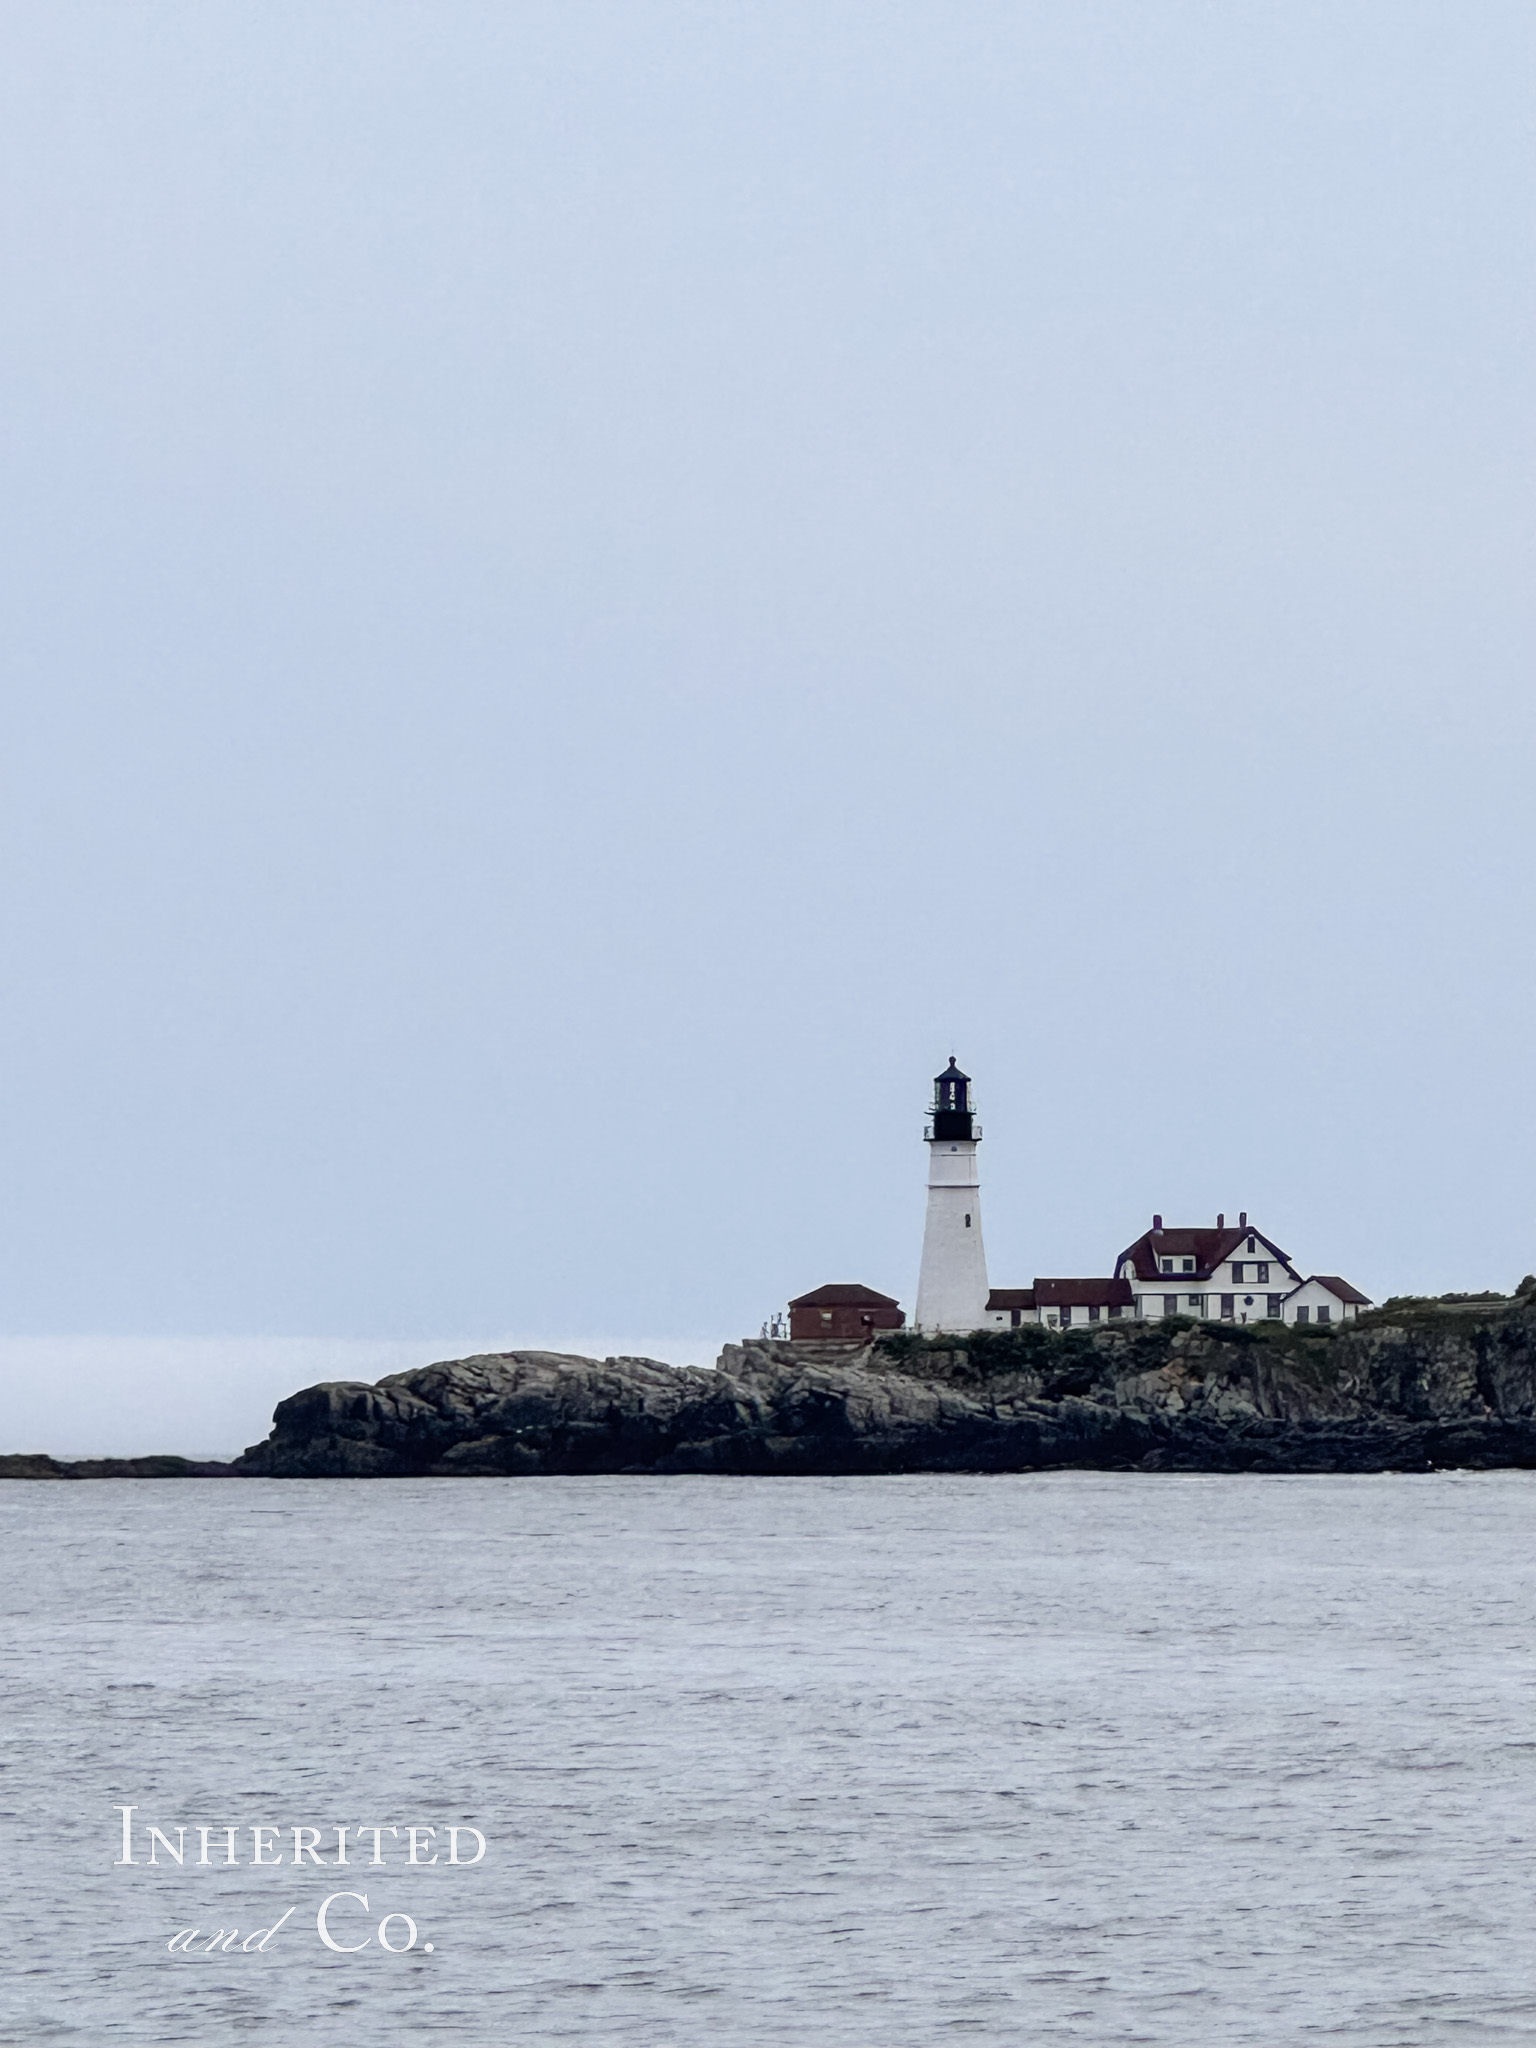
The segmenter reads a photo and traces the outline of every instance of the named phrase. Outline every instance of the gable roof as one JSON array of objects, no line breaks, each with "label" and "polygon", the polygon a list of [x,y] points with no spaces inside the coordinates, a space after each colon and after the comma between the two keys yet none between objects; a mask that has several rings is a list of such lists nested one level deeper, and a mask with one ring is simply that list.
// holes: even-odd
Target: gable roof
[{"label": "gable roof", "polygon": [[1317,1284],[1331,1292],[1342,1302],[1368,1306],[1371,1299],[1338,1276],[1312,1275],[1304,1284]]},{"label": "gable roof", "polygon": [[789,1308],[847,1306],[897,1308],[899,1302],[859,1283],[830,1283],[790,1301]]},{"label": "gable roof", "polygon": [[1182,1277],[1177,1271],[1172,1275],[1162,1274],[1160,1262],[1163,1257],[1195,1258],[1194,1275],[1184,1274],[1184,1278],[1206,1279],[1251,1237],[1276,1261],[1289,1268],[1289,1255],[1252,1226],[1219,1228],[1183,1227],[1150,1230],[1120,1254],[1115,1261],[1117,1267],[1127,1259],[1133,1260],[1136,1277],[1147,1281]]}]

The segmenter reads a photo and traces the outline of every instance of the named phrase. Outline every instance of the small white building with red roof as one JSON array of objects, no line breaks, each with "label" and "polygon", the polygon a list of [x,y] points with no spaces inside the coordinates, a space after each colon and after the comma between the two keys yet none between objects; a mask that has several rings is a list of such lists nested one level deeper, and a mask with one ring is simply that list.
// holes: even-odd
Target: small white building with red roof
[{"label": "small white building with red roof", "polygon": [[1361,1310],[1371,1305],[1368,1297],[1338,1276],[1314,1275],[1293,1291],[1284,1304],[1285,1320],[1301,1324],[1312,1322],[1324,1324],[1353,1320]]},{"label": "small white building with red roof", "polygon": [[1042,1323],[1049,1327],[1076,1327],[1133,1316],[1136,1312],[1133,1289],[1121,1278],[1063,1278],[1038,1278],[1029,1289],[991,1289],[987,1304],[987,1327],[1017,1327],[1023,1323]]}]

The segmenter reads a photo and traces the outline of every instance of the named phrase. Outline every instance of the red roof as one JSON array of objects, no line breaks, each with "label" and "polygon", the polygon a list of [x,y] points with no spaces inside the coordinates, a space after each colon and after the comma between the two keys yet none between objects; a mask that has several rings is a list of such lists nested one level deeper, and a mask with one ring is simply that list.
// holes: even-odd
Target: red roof
[{"label": "red roof", "polygon": [[985,1306],[991,1311],[1067,1306],[1132,1306],[1134,1298],[1130,1283],[1124,1280],[1094,1277],[1090,1278],[1037,1278],[1032,1288],[1024,1289],[992,1289]]},{"label": "red roof", "polygon": [[1131,1306],[1135,1297],[1129,1282],[1123,1279],[1101,1278],[1036,1278],[1034,1285],[1037,1306]]},{"label": "red roof", "polygon": [[1338,1276],[1312,1275],[1306,1284],[1317,1284],[1327,1289],[1343,1302],[1364,1306],[1368,1306],[1371,1299]]},{"label": "red roof", "polygon": [[789,1302],[790,1308],[845,1306],[899,1308],[897,1301],[858,1283],[829,1283]]},{"label": "red roof", "polygon": [[[1168,1279],[1210,1279],[1216,1267],[1242,1251],[1250,1236],[1272,1259],[1289,1268],[1289,1256],[1254,1228],[1246,1227],[1180,1227],[1148,1231],[1117,1257],[1117,1267],[1127,1258],[1133,1259],[1136,1276],[1145,1281]],[[1167,1256],[1178,1260],[1180,1269],[1184,1258],[1193,1257],[1196,1265],[1192,1273],[1163,1274],[1160,1261]]]}]

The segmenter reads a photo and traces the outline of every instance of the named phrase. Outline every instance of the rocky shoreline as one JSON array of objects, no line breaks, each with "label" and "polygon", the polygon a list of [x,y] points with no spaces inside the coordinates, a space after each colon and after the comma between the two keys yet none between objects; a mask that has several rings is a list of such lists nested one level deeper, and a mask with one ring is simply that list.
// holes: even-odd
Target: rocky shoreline
[{"label": "rocky shoreline", "polygon": [[190,1460],[176,1455],[159,1454],[123,1459],[59,1460],[42,1453],[0,1454],[0,1480],[83,1480],[109,1478],[155,1478],[222,1477],[234,1475],[236,1467],[231,1463]]},{"label": "rocky shoreline", "polygon": [[531,1352],[468,1359],[392,1376],[375,1386],[331,1385],[309,1389],[278,1406],[272,1436],[237,1460],[236,1471],[285,1477],[632,1472],[834,1474],[1084,1468],[1204,1471],[1419,1471],[1449,1465],[1536,1466],[1536,1296],[1500,1301],[1413,1304],[1343,1328],[1198,1323],[1112,1324],[1062,1334],[1034,1327],[979,1335],[960,1345],[897,1333],[867,1346],[753,1342],[725,1347],[716,1371],[678,1370],[639,1359],[590,1360]]},{"label": "rocky shoreline", "polygon": [[440,1363],[368,1383],[320,1383],[278,1404],[271,1435],[228,1466],[165,1458],[60,1463],[40,1456],[0,1459],[0,1478],[217,1477],[350,1478],[716,1473],[809,1475],[1076,1468],[1222,1472],[1361,1472],[1536,1466],[1536,1282],[1519,1295],[1394,1303],[1345,1327],[1122,1322],[1060,1333],[1035,1327],[982,1333],[962,1343],[895,1332],[870,1345],[755,1341],[725,1347],[716,1369],[675,1368],[649,1360],[516,1351]]}]

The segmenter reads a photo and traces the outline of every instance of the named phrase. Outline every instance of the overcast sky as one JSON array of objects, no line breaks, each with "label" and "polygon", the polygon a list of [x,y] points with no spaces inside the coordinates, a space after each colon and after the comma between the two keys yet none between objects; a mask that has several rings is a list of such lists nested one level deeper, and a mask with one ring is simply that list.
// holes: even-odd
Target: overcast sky
[{"label": "overcast sky", "polygon": [[1174,1223],[1245,1209],[1303,1265],[1388,1293],[1511,1285],[1536,1265],[1533,1087],[1533,179],[1536,16],[1526,0],[553,1],[9,1],[0,17],[0,321],[5,689],[0,796],[0,1326],[14,1333],[237,1333],[398,1341],[665,1332],[710,1348],[821,1281],[856,1278],[913,1301],[923,1211],[925,1098],[951,1050],[976,1080],[992,1281],[1098,1272],[1161,1211]]}]

